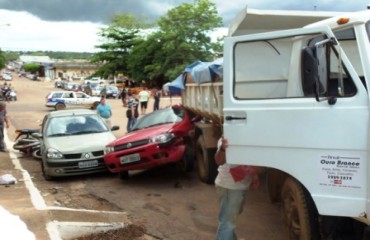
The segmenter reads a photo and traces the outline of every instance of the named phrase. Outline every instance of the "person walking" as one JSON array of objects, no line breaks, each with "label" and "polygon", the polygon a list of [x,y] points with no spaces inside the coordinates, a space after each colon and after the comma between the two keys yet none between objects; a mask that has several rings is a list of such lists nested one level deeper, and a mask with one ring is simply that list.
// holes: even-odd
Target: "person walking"
[{"label": "person walking", "polygon": [[108,125],[110,129],[111,127],[111,123],[112,111],[110,105],[106,103],[106,99],[105,98],[101,98],[101,100],[98,106],[97,107],[97,111],[98,115],[102,117]]},{"label": "person walking", "polygon": [[92,91],[91,86],[89,81],[86,85],[86,87],[84,89],[85,93],[90,96],[92,96]]},{"label": "person walking", "polygon": [[7,115],[6,104],[4,101],[0,101],[0,152],[5,152],[4,134],[4,127],[9,128],[9,123]]},{"label": "person walking", "polygon": [[154,94],[154,100],[153,111],[159,110],[160,99],[161,95],[161,90],[156,88],[155,89],[153,96]]},{"label": "person walking", "polygon": [[120,95],[122,102],[123,106],[126,107],[127,106],[126,97],[127,93],[125,87],[123,87],[121,91]]},{"label": "person walking", "polygon": [[218,148],[215,155],[215,161],[218,166],[218,174],[215,180],[215,186],[219,201],[220,206],[219,215],[219,221],[216,236],[216,240],[236,240],[237,238],[235,231],[237,217],[243,210],[247,190],[251,187],[256,189],[259,185],[259,181],[256,168],[252,166],[233,165],[226,163],[225,152],[229,142],[223,137],[221,137],[218,142]]},{"label": "person walking", "polygon": [[128,108],[126,111],[126,115],[128,119],[127,124],[127,132],[130,132],[135,124],[139,115],[138,110],[138,104],[135,98],[133,97],[131,92],[129,92],[128,95]]},{"label": "person walking", "polygon": [[150,95],[150,94],[146,89],[148,88],[144,87],[142,91],[140,91],[138,95],[139,101],[140,103],[141,115],[145,115],[146,113],[147,106]]}]

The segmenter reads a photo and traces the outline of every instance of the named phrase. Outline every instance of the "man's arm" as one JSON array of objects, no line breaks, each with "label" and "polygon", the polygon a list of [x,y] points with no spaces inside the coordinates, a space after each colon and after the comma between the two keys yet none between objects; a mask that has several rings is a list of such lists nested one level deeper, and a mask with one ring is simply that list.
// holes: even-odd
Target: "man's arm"
[{"label": "man's arm", "polygon": [[221,139],[221,143],[216,152],[215,157],[215,161],[217,165],[223,165],[226,161],[226,156],[225,152],[228,144],[227,139],[226,140],[223,136]]},{"label": "man's arm", "polygon": [[6,128],[9,128],[9,123],[7,115],[5,113],[4,119],[5,125],[6,123]]}]

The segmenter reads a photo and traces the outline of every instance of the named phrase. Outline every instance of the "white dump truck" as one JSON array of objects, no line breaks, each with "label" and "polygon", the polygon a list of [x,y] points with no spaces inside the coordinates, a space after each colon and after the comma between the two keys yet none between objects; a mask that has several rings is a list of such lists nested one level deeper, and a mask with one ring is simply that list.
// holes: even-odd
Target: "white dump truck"
[{"label": "white dump truck", "polygon": [[[369,116],[370,104],[370,10],[353,13],[343,13],[295,12],[291,15],[284,11],[281,16],[259,12],[260,23],[258,19],[251,22],[258,27],[249,29],[243,25],[257,16],[248,18],[248,12],[243,12],[230,28],[230,33],[224,43],[223,70],[223,81],[213,81],[206,83],[192,83],[188,80],[182,94],[184,106],[190,111],[202,116],[204,120],[196,124],[196,129],[193,137],[200,179],[211,184],[216,174],[216,167],[213,160],[217,140],[222,134],[229,140],[229,146],[226,152],[228,163],[265,167],[269,196],[273,202],[281,202],[282,210],[290,239],[342,239],[347,234],[366,237],[370,211],[370,120]],[[293,24],[285,27],[278,22],[283,19]],[[271,26],[268,17],[276,17]],[[285,29],[277,30],[277,26]]]}]

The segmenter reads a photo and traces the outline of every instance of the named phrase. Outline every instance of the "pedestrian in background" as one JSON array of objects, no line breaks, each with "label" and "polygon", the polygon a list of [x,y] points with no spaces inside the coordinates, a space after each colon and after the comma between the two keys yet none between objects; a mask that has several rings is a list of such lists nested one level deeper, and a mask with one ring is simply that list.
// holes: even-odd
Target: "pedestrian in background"
[{"label": "pedestrian in background", "polygon": [[133,97],[131,92],[128,93],[128,98],[127,105],[128,103],[128,108],[126,111],[126,117],[128,118],[127,123],[127,132],[130,132],[135,124],[139,115],[138,110],[138,104],[137,100]]},{"label": "pedestrian in background", "polygon": [[127,106],[126,97],[127,93],[125,87],[123,87],[121,91],[120,95],[122,102],[123,106],[126,107]]},{"label": "pedestrian in background", "polygon": [[157,88],[154,89],[154,95],[153,93],[154,99],[153,111],[159,110],[160,99],[161,95],[161,90]]},{"label": "pedestrian in background", "polygon": [[9,128],[9,124],[7,115],[6,104],[4,101],[0,101],[0,150],[1,152],[5,152],[4,134],[4,127]]},{"label": "pedestrian in background", "polygon": [[98,106],[97,107],[97,111],[98,115],[102,117],[107,124],[108,124],[109,128],[111,128],[111,123],[112,111],[110,105],[106,103],[106,99],[105,98],[101,98],[101,100]]},{"label": "pedestrian in background", "polygon": [[145,115],[150,95],[149,91],[145,90],[148,88],[144,87],[142,91],[139,92],[138,96],[140,104],[141,114],[141,115]]},{"label": "pedestrian in background", "polygon": [[259,181],[256,168],[252,166],[237,165],[233,165],[226,163],[225,152],[229,142],[223,137],[221,137],[218,142],[218,148],[215,157],[216,164],[218,165],[218,174],[215,180],[215,185],[219,200],[220,207],[218,229],[217,228],[216,240],[236,240],[237,238],[235,231],[237,217],[242,212],[246,196],[246,193],[250,186],[253,188],[257,188],[259,184]]}]

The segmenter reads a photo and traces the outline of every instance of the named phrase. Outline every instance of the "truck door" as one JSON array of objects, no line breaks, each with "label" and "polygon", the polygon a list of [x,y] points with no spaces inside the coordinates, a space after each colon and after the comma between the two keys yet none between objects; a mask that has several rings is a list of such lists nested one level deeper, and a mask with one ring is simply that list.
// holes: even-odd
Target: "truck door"
[{"label": "truck door", "polygon": [[[293,177],[305,187],[311,195],[320,214],[339,216],[359,216],[366,211],[366,197],[367,185],[366,172],[367,164],[368,122],[369,116],[367,91],[359,76],[339,45],[322,44],[314,45],[322,40],[336,38],[328,27],[316,27],[234,37],[225,40],[224,53],[224,134],[228,140],[227,161],[232,164],[255,165],[278,169]],[[314,50],[314,62],[320,60],[315,71],[319,73],[317,83],[303,81],[312,70],[308,67],[313,64],[307,56],[307,46]]]}]

